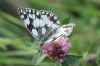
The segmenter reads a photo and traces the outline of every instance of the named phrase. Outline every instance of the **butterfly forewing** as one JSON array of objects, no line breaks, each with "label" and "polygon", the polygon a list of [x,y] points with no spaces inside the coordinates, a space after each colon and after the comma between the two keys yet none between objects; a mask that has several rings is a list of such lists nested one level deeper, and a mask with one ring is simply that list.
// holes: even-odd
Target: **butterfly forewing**
[{"label": "butterfly forewing", "polygon": [[43,10],[39,10],[28,8],[18,8],[18,12],[20,16],[20,17],[23,21],[25,25],[28,30],[32,35],[33,36],[39,40],[41,40],[45,38],[51,33],[60,27],[59,23],[60,24],[58,17],[54,14],[52,12]]}]

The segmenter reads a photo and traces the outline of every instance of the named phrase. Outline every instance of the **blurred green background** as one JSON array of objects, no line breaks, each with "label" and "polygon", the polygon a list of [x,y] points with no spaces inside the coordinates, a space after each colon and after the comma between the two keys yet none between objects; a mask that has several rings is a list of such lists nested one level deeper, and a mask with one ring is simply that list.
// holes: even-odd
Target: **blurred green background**
[{"label": "blurred green background", "polygon": [[[55,62],[47,58],[42,61],[38,66],[76,66],[100,66],[100,0],[0,0],[0,66],[33,66],[32,63],[32,59],[34,55],[34,54],[38,52],[39,45],[38,41],[33,38],[28,32],[22,23],[18,15],[17,10],[18,7],[25,7],[34,8],[40,10],[46,10],[51,11],[58,15],[62,24],[66,24],[70,22],[72,22],[76,24],[75,28],[72,34],[69,38],[71,43],[72,43],[72,47],[69,53],[70,57],[71,60],[69,62],[69,57],[66,57],[67,60],[61,65],[58,62],[58,64]],[[80,59],[79,56],[82,56]]]}]

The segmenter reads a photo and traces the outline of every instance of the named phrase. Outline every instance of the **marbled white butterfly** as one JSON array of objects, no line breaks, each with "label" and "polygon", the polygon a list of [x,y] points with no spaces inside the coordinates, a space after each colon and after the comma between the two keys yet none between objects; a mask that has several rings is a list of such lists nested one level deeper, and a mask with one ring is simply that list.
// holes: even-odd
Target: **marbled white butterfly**
[{"label": "marbled white butterfly", "polygon": [[38,10],[29,8],[18,8],[18,12],[20,17],[24,23],[26,27],[32,36],[39,40],[41,43],[42,44],[46,43],[55,39],[59,37],[64,36],[68,37],[71,33],[75,25],[74,23],[70,23],[65,25],[60,26],[60,22],[58,17],[53,13],[49,11],[42,10]]}]

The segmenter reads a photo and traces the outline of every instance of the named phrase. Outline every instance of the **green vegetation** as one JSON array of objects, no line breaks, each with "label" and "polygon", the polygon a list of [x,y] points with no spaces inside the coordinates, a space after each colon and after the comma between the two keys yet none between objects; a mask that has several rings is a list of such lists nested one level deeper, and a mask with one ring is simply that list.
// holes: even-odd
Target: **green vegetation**
[{"label": "green vegetation", "polygon": [[[100,64],[100,0],[23,0],[1,0],[0,3],[0,66],[35,66],[31,64],[36,64],[39,66],[99,66]],[[66,56],[66,60],[62,64],[49,59],[50,58],[45,58],[43,54],[41,57],[36,58],[38,56],[42,54],[37,53],[39,49],[39,42],[32,37],[28,32],[21,21],[21,20],[18,15],[17,10],[18,7],[28,7],[30,6],[32,8],[52,11],[53,12],[58,15],[61,20],[62,24],[66,24],[70,22],[74,22],[76,25],[74,30],[72,34],[69,38],[70,42],[72,43],[72,47],[70,51],[68,56]],[[35,57],[35,59],[34,58],[32,57]],[[21,3],[18,3],[19,2]],[[22,5],[23,4],[25,5]],[[33,61],[32,59],[33,58]]]}]

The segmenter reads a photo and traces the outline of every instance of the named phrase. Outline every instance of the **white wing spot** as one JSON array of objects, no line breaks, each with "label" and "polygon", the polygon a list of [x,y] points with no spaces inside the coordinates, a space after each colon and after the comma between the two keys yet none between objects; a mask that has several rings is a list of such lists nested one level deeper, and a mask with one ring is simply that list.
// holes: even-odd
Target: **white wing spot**
[{"label": "white wing spot", "polygon": [[45,28],[42,28],[42,34],[45,34],[46,30]]},{"label": "white wing spot", "polygon": [[33,17],[30,13],[29,16],[30,18],[34,18]]},{"label": "white wing spot", "polygon": [[35,15],[33,13],[32,18],[35,19]]},{"label": "white wing spot", "polygon": [[38,33],[36,29],[32,29],[32,33],[36,36],[38,36]]},{"label": "white wing spot", "polygon": [[30,14],[31,13],[31,9],[29,9]]},{"label": "white wing spot", "polygon": [[29,18],[28,18],[24,20],[26,25],[29,25],[30,23]]},{"label": "white wing spot", "polygon": [[33,8],[33,14],[35,12]]},{"label": "white wing spot", "polygon": [[45,22],[44,21],[40,19],[40,25],[42,28],[45,24]]},{"label": "white wing spot", "polygon": [[45,24],[48,24],[49,19],[47,19],[49,18],[45,15],[40,16],[42,17]]},{"label": "white wing spot", "polygon": [[23,14],[26,14],[26,12],[23,12]]},{"label": "white wing spot", "polygon": [[49,14],[49,12],[45,13],[48,14]]},{"label": "white wing spot", "polygon": [[21,14],[23,12],[22,8],[21,10]]},{"label": "white wing spot", "polygon": [[39,12],[36,12],[36,15],[39,15]]},{"label": "white wing spot", "polygon": [[27,13],[28,11],[27,7],[26,9],[25,9]]},{"label": "white wing spot", "polygon": [[57,18],[55,15],[54,17],[55,21]]},{"label": "white wing spot", "polygon": [[50,13],[50,17],[54,16],[52,15],[54,14]]},{"label": "white wing spot", "polygon": [[52,21],[48,21],[48,25],[47,23],[48,27],[51,27],[53,23]]},{"label": "white wing spot", "polygon": [[43,14],[46,12],[42,11],[42,15]]},{"label": "white wing spot", "polygon": [[57,23],[60,24],[60,23],[57,19]]},{"label": "white wing spot", "polygon": [[38,18],[36,18],[33,23],[35,25],[33,26],[39,27],[40,23],[40,22]]},{"label": "white wing spot", "polygon": [[53,23],[52,28],[57,28],[57,26],[58,25],[54,24]]},{"label": "white wing spot", "polygon": [[22,20],[24,17],[24,15],[21,15]]}]

